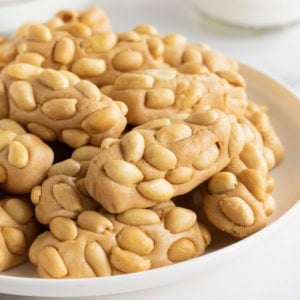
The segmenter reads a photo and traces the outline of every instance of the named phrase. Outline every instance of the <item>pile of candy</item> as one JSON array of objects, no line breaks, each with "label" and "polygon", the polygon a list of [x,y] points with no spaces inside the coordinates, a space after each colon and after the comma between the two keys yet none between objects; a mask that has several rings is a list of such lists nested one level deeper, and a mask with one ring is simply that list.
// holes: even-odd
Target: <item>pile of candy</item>
[{"label": "pile of candy", "polygon": [[[245,81],[239,72],[237,62],[201,44],[190,44],[182,34],[160,35],[152,25],[140,25],[129,31],[118,33],[111,31],[110,21],[102,9],[91,9],[83,12],[61,11],[45,24],[32,23],[21,26],[12,37],[0,39],[0,192],[0,271],[11,268],[29,259],[35,266],[40,277],[63,278],[105,276],[148,270],[193,258],[202,255],[214,237],[198,218],[199,212],[184,207],[193,197],[198,199],[200,209],[215,227],[235,237],[243,238],[264,227],[275,208],[275,200],[271,195],[275,184],[269,172],[283,159],[283,147],[272,127],[265,108],[248,100]],[[68,157],[58,158],[62,143],[71,150]],[[177,195],[181,197],[181,207],[173,202]]]}]

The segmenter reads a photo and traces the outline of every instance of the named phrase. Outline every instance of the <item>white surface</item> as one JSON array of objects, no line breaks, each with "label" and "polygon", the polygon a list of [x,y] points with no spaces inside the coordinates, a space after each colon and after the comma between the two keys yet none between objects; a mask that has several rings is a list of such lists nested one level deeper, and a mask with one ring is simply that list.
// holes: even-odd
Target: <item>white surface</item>
[{"label": "white surface", "polygon": [[213,17],[226,22],[243,26],[258,27],[269,27],[285,25],[296,21],[300,19],[300,2],[297,0],[227,0],[195,0],[196,5],[205,13]]},{"label": "white surface", "polygon": [[[181,271],[182,282],[163,287],[119,295],[95,297],[88,299],[181,299],[185,297],[192,299],[283,299],[300,299],[300,287],[298,283],[300,276],[300,223],[299,218],[300,210],[298,206],[278,222],[273,234],[265,235],[262,243],[250,243],[248,247],[235,253],[235,257],[222,261],[208,272],[199,271],[198,275],[188,279],[185,273]],[[127,30],[138,23],[149,22],[155,24],[161,32],[180,32],[184,34],[192,41],[200,41],[208,43],[214,48],[257,67],[266,70],[292,87],[300,95],[300,61],[298,57],[300,49],[300,26],[289,27],[279,31],[242,31],[216,24],[204,19],[197,14],[192,2],[175,0],[159,1],[155,0],[147,1],[136,0],[118,1],[107,0],[96,2],[106,9],[116,30]],[[281,179],[291,181],[291,186],[286,187],[287,194],[294,191],[295,182],[293,182],[299,174],[300,167],[293,172],[285,172],[277,183],[278,186]],[[290,142],[295,154],[300,146],[296,128],[286,136]],[[24,298],[1,295],[0,299],[16,300]],[[281,203],[285,203],[285,191],[283,191],[280,199]],[[295,165],[299,164],[298,156],[294,154]],[[60,1],[63,9],[69,1]],[[296,122],[295,115],[291,115],[291,121]],[[116,285],[115,288],[117,292],[122,286]],[[283,114],[285,121],[287,121],[287,115]],[[293,166],[292,158],[289,163]],[[164,280],[159,277],[155,280]],[[50,4],[48,10],[52,9]],[[280,114],[275,117],[280,118]]]}]

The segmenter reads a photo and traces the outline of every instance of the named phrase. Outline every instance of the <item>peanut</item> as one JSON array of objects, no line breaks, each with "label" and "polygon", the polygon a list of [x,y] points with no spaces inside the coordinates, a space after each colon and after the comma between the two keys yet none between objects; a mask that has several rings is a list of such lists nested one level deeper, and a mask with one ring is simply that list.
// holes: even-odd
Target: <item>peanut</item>
[{"label": "peanut", "polygon": [[150,200],[157,201],[168,201],[173,197],[174,193],[173,187],[172,186],[169,182],[164,179],[155,179],[144,182],[138,184],[137,189],[144,197]]},{"label": "peanut", "polygon": [[168,255],[169,259],[173,262],[178,262],[193,258],[196,252],[195,246],[193,242],[192,241],[188,239],[183,238],[179,240],[178,240],[172,244],[168,251]]}]

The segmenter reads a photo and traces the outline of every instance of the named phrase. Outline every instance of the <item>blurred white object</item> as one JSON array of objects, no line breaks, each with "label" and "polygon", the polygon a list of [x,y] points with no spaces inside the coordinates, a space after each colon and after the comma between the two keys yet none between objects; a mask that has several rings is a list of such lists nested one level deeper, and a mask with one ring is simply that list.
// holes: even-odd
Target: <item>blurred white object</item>
[{"label": "blurred white object", "polygon": [[0,0],[0,34],[9,34],[14,32],[18,27],[24,23],[29,22],[45,22],[59,10],[66,9],[83,9],[95,3],[95,1],[89,0],[66,0],[68,1],[60,0]]},{"label": "blurred white object", "polygon": [[293,23],[300,21],[300,0],[195,0],[195,2],[198,7],[204,14],[224,22],[239,26],[260,28],[269,27],[278,27]]}]

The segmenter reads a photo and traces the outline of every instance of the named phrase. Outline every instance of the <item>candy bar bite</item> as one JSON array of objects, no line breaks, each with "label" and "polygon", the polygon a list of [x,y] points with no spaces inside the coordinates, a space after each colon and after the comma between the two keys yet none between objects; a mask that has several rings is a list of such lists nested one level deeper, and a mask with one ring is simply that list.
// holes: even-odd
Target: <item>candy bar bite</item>
[{"label": "candy bar bite", "polygon": [[79,214],[76,221],[63,217],[54,218],[49,225],[50,230],[37,237],[30,249],[30,260],[36,266],[39,276],[51,278],[66,278],[106,276],[143,271],[190,259],[201,255],[210,242],[210,235],[206,228],[198,224],[196,215],[193,211],[175,206],[171,201],[163,204],[159,204],[151,209],[132,209],[118,215],[111,214],[100,211],[85,211]]},{"label": "candy bar bite", "polygon": [[194,113],[202,110],[208,107],[219,109],[229,114],[245,115],[248,103],[246,93],[243,87],[231,85],[229,82],[213,73],[208,72],[201,74],[183,74],[173,68],[157,68],[142,71],[125,73],[118,76],[113,85],[104,86],[101,90],[110,97],[123,101],[128,107],[127,119],[129,124],[139,125],[158,118],[169,117],[177,113]]},{"label": "candy bar bite", "polygon": [[104,138],[109,137],[118,137],[125,127],[127,122],[125,116],[127,109],[123,103],[114,101],[101,93],[95,85],[88,81],[79,79],[76,75],[66,71],[60,71],[48,69],[44,69],[24,63],[17,63],[7,66],[2,73],[2,79],[7,90],[8,112],[9,118],[19,122],[27,128],[32,133],[49,142],[58,140],[67,144],[71,147],[79,147],[88,144],[99,145]]},{"label": "candy bar bite", "polygon": [[27,199],[16,197],[6,197],[0,200],[0,271],[6,270],[25,262],[28,258],[28,250],[33,240],[39,231],[39,227],[34,217],[34,211]]},{"label": "candy bar bite", "polygon": [[218,110],[210,109],[201,113],[185,116],[177,116],[178,120],[164,119],[158,119],[135,128],[130,132],[126,134],[119,140],[112,140],[110,144],[103,141],[102,150],[91,162],[85,180],[85,185],[88,193],[106,209],[112,213],[125,211],[130,208],[141,208],[150,207],[159,202],[167,201],[174,197],[188,192],[226,166],[235,155],[241,150],[242,138],[236,137],[237,131],[232,129],[231,122],[227,115]]},{"label": "candy bar bite", "polygon": [[239,155],[235,156],[225,169],[218,173],[214,174],[202,188],[202,195],[205,212],[210,222],[220,229],[232,235],[240,238],[245,237],[259,230],[267,225],[267,217],[272,214],[275,208],[275,201],[271,194],[274,188],[274,181],[269,174],[269,167],[273,165],[274,159],[274,155],[265,155],[263,139],[255,127],[247,119],[240,119],[239,121],[243,129],[246,140],[245,144]]},{"label": "candy bar bite", "polygon": [[54,157],[52,149],[39,138],[36,136],[25,132],[25,130],[17,123],[8,119],[0,119],[0,191],[16,194],[27,194],[36,185],[40,183],[46,176],[48,170],[52,164]]}]

